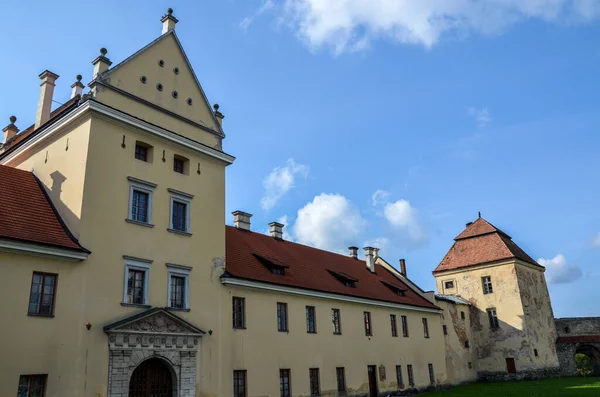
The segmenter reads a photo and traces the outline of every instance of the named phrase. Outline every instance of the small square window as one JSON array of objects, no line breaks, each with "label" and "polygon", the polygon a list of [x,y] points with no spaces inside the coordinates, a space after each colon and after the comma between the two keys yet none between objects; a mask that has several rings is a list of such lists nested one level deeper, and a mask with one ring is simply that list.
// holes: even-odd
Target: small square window
[{"label": "small square window", "polygon": [[57,275],[48,273],[34,272],[32,277],[28,313],[29,315],[50,316],[54,315],[54,308],[56,291]]},{"label": "small square window", "polygon": [[19,380],[19,384],[18,388],[17,397],[43,397],[45,393],[47,375],[21,375]]},{"label": "small square window", "polygon": [[168,294],[169,298],[168,307],[179,309],[189,309],[189,280],[191,268],[178,265],[167,264],[169,281],[168,290]]},{"label": "small square window", "polygon": [[150,263],[127,259],[125,263],[124,297],[123,304],[142,305],[147,305],[148,299],[149,275],[150,267]]},{"label": "small square window", "polygon": [[189,160],[183,156],[175,155],[173,159],[173,170],[174,172],[182,174],[189,175]]},{"label": "small square window", "polygon": [[445,289],[453,289],[454,287],[454,281],[452,280],[450,281],[445,281],[444,285],[445,287]]},{"label": "small square window", "polygon": [[152,158],[153,148],[152,146],[143,142],[137,141],[135,147],[135,158],[142,161],[151,163],[152,162]]}]

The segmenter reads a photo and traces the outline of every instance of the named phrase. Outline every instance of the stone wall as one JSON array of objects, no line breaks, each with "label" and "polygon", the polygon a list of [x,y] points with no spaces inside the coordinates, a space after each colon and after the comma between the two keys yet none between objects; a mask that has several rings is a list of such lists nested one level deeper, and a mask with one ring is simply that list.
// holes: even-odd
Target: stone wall
[{"label": "stone wall", "polygon": [[556,318],[555,321],[558,336],[570,336],[593,335],[600,335],[600,317],[575,317],[571,318]]}]

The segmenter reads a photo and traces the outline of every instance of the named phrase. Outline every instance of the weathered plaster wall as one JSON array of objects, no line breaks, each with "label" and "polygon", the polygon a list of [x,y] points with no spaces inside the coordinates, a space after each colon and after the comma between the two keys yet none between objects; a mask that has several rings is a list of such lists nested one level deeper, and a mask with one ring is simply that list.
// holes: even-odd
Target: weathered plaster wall
[{"label": "weathered plaster wall", "polygon": [[556,353],[555,343],[557,337],[551,303],[543,271],[520,264],[516,264],[515,269],[519,286],[520,294],[523,306],[527,332],[528,342],[529,356],[531,360],[530,367],[525,367],[522,369],[532,370],[544,368],[551,368],[558,367],[558,359]]},{"label": "weathered plaster wall", "polygon": [[572,318],[555,318],[555,324],[558,336],[600,335],[600,317],[574,317]]},{"label": "weathered plaster wall", "polygon": [[[446,326],[447,333],[444,337],[445,343],[445,358],[447,374],[447,383],[452,384],[456,384],[473,381],[477,380],[476,358],[475,349],[465,347],[465,341],[472,341],[469,306],[466,305],[456,304],[439,299],[434,303],[444,310],[442,320],[442,324]],[[465,320],[462,319],[461,312],[465,313]]]}]

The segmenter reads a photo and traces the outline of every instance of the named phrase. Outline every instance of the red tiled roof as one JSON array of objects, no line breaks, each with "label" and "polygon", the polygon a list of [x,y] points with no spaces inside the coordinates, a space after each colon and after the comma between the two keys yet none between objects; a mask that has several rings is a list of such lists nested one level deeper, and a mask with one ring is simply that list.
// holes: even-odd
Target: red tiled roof
[{"label": "red tiled roof", "polygon": [[63,224],[42,187],[36,178],[31,172],[0,165],[0,239],[5,238],[53,246],[87,252],[70,233]]},{"label": "red tiled roof", "polygon": [[587,343],[600,342],[600,335],[583,335],[579,336],[562,336],[558,337],[557,342],[558,343],[564,344],[575,343]]},{"label": "red tiled roof", "polygon": [[[366,267],[365,261],[299,244],[275,238],[259,233],[240,230],[234,227],[226,226],[226,269],[231,277],[311,290],[428,308],[437,309],[437,307],[411,289],[384,267],[376,264],[376,273],[371,273]],[[256,256],[272,259],[287,266],[284,276],[273,274]],[[356,279],[355,287],[347,287],[334,276],[330,271]],[[384,285],[383,281],[405,290],[405,296],[400,296]]]},{"label": "red tiled roof", "polygon": [[542,268],[539,264],[520,248],[517,244],[512,241],[511,237],[482,218],[480,218],[471,224],[461,233],[455,238],[455,242],[441,262],[434,271],[434,273],[504,260],[513,259],[517,259]]}]

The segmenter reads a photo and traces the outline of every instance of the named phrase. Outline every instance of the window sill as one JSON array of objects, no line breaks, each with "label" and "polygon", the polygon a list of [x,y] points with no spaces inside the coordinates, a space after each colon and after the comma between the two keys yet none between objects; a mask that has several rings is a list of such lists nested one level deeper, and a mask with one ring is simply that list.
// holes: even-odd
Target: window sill
[{"label": "window sill", "polygon": [[179,308],[171,307],[167,307],[167,310],[170,311],[188,312],[190,312],[190,308]]},{"label": "window sill", "polygon": [[27,313],[28,316],[33,317],[53,318],[55,317],[54,314],[45,314],[31,313]]},{"label": "window sill", "polygon": [[121,302],[121,306],[128,307],[148,308],[151,308],[151,305],[145,304],[133,304],[129,303]]},{"label": "window sill", "polygon": [[153,228],[154,226],[153,224],[142,222],[137,221],[127,218],[124,220],[128,223],[137,225],[150,228]]},{"label": "window sill", "polygon": [[289,330],[278,330],[278,332],[282,333],[286,333],[289,334]]},{"label": "window sill", "polygon": [[317,334],[317,332],[315,331],[307,331],[307,334]]},{"label": "window sill", "polygon": [[167,231],[171,233],[177,234],[189,237],[192,236],[192,233],[177,230],[168,228]]},{"label": "window sill", "polygon": [[342,335],[342,333],[341,332],[337,333],[334,332],[333,335]]},{"label": "window sill", "polygon": [[233,330],[246,330],[246,327],[233,327]]}]

